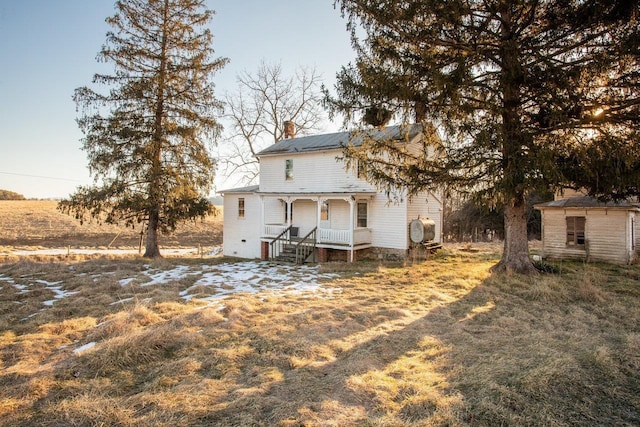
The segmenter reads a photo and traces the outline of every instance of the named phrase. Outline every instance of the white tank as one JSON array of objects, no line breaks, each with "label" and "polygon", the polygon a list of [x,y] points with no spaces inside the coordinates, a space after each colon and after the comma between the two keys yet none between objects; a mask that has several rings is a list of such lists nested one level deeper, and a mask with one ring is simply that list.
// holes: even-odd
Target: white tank
[{"label": "white tank", "polygon": [[419,218],[411,221],[410,226],[410,238],[413,243],[421,243],[435,240],[435,222],[427,217],[423,219]]}]

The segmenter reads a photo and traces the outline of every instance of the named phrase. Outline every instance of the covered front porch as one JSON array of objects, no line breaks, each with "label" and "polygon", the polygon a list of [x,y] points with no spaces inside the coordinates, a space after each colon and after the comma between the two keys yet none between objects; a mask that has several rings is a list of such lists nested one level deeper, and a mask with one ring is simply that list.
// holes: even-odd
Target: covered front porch
[{"label": "covered front porch", "polygon": [[[262,258],[274,258],[285,244],[310,245],[314,248],[324,248],[350,251],[349,260],[353,261],[353,254],[355,250],[371,247],[372,231],[368,226],[370,211],[370,203],[375,193],[362,193],[287,194],[260,194],[262,209],[262,227],[261,238],[263,245]],[[270,243],[267,248],[264,243]]]}]

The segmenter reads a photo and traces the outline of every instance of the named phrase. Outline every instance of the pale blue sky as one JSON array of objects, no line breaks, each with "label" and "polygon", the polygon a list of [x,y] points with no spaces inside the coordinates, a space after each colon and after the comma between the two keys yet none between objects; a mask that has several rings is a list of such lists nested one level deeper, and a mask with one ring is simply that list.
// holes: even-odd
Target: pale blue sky
[{"label": "pale blue sky", "polygon": [[[103,20],[114,13],[114,0],[0,0],[0,188],[18,192],[32,198],[66,197],[77,187],[91,182],[87,167],[86,155],[80,148],[82,135],[75,122],[77,114],[71,97],[75,88],[89,84],[94,73],[105,66],[94,61],[109,28]],[[230,58],[231,62],[214,77],[219,97],[236,88],[235,77],[240,71],[254,71],[262,60],[271,63],[281,62],[285,71],[291,73],[299,66],[315,67],[323,76],[326,85],[332,86],[339,67],[348,63],[354,57],[344,21],[333,7],[333,0],[208,0],[208,7],[216,11],[211,27],[216,55]],[[339,124],[328,124],[328,130],[335,130]],[[217,180],[218,187],[225,183]]]}]

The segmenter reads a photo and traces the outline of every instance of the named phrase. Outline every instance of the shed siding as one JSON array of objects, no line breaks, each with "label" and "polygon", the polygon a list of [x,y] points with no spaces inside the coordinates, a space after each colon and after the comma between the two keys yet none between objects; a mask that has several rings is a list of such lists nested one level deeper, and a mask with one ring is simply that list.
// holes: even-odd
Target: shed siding
[{"label": "shed siding", "polygon": [[[627,263],[629,259],[628,215],[627,211],[608,209],[589,209],[568,208],[564,209],[544,209],[543,252],[544,256],[552,259],[571,258],[618,263]],[[571,248],[566,246],[566,220],[567,216],[582,216],[586,217],[585,230],[585,238],[587,243],[584,249]]]},{"label": "shed siding", "polygon": [[[227,193],[224,197],[223,236],[223,255],[244,258],[260,258],[260,253],[261,205],[259,196],[252,193],[239,193],[235,194]],[[244,198],[245,214],[244,218],[238,217],[238,202],[239,198]]]}]

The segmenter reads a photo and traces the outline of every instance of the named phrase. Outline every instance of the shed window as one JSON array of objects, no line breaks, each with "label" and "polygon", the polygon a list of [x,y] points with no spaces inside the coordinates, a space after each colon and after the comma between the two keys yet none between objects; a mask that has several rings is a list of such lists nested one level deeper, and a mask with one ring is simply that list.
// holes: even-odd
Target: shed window
[{"label": "shed window", "polygon": [[566,217],[567,233],[567,246],[574,246],[579,247],[585,245],[585,225],[586,221],[585,217],[579,216],[570,216]]},{"label": "shed window", "polygon": [[286,159],[285,162],[285,179],[288,180],[293,180],[293,160],[291,159]]},{"label": "shed window", "polygon": [[243,198],[239,198],[238,201],[238,217],[240,218],[244,218],[245,216],[245,199]]},{"label": "shed window", "polygon": [[363,228],[367,227],[367,203],[365,202],[358,202],[357,205],[357,227],[361,227]]},{"label": "shed window", "polygon": [[326,201],[325,201],[321,203],[320,220],[325,221],[327,221],[329,218],[329,203]]}]

